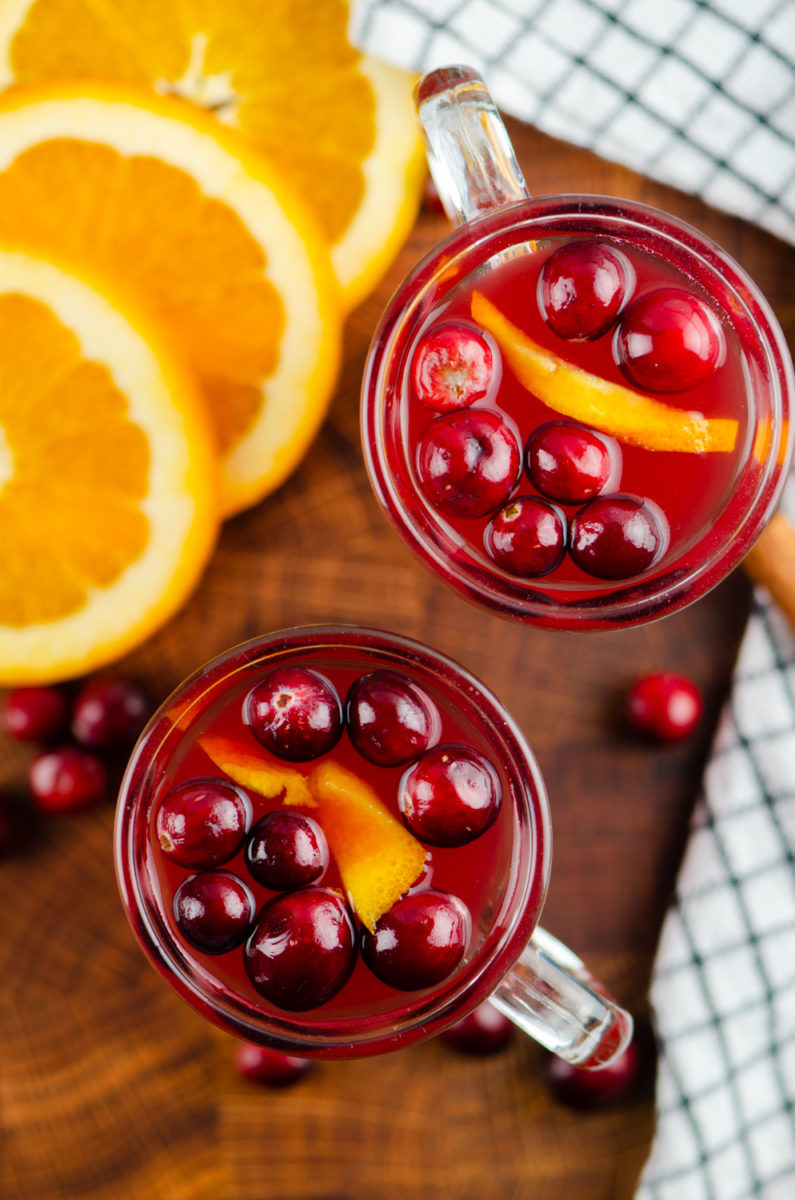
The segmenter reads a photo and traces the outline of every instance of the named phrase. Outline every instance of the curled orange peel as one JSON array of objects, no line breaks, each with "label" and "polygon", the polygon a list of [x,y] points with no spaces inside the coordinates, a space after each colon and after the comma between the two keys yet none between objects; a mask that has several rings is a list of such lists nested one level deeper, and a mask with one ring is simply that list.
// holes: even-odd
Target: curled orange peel
[{"label": "curled orange peel", "polygon": [[210,758],[231,780],[269,799],[280,799],[283,805],[310,808],[323,829],[354,911],[365,926],[372,931],[378,921],[419,877],[427,856],[426,849],[385,806],[373,788],[352,771],[331,760],[321,762],[306,776],[296,768],[273,763],[256,752],[245,750],[229,738],[205,737],[199,742]]},{"label": "curled orange peel", "polygon": [[212,761],[234,782],[270,799],[282,796],[283,803],[313,807],[315,803],[305,776],[295,768],[274,764],[257,754],[243,750],[233,740],[220,737],[206,737],[201,739],[200,744]]},{"label": "curled orange peel", "polygon": [[[372,931],[379,920],[419,877],[428,852],[384,805],[373,788],[352,771],[333,761],[325,760],[310,773],[309,787],[317,807],[316,815],[324,831],[354,911],[365,926]],[[287,796],[285,804],[301,803]]]},{"label": "curled orange peel", "polygon": [[543,348],[515,325],[481,293],[473,292],[470,311],[475,322],[494,337],[505,360],[521,384],[530,392],[556,412],[613,436],[621,441],[651,450],[682,451],[692,453],[733,451],[737,439],[738,422],[730,418],[708,418],[698,412],[679,409],[587,372]]}]

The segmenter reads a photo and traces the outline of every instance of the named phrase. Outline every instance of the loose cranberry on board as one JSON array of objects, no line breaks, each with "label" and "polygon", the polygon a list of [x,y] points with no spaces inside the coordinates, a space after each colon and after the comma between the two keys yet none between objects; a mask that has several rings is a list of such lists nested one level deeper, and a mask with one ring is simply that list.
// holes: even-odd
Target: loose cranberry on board
[{"label": "loose cranberry on board", "polygon": [[68,719],[68,705],[65,693],[56,687],[48,686],[28,686],[12,689],[6,696],[0,719],[3,728],[17,740],[25,742],[43,742],[58,736],[65,730]]},{"label": "loose cranberry on board", "polygon": [[627,694],[626,703],[627,719],[633,728],[661,742],[676,742],[689,736],[697,726],[703,713],[703,698],[697,685],[688,677],[674,672],[660,672],[645,676],[634,683]]},{"label": "loose cranberry on board", "polygon": [[141,732],[151,712],[151,705],[146,695],[136,682],[114,675],[100,675],[86,681],[76,695],[72,709],[71,730],[75,739],[87,749],[103,751],[130,746]]},{"label": "loose cranberry on board", "polygon": [[552,1054],[545,1061],[543,1069],[544,1081],[551,1094],[562,1103],[572,1108],[586,1110],[603,1108],[617,1101],[627,1093],[638,1073],[639,1057],[635,1043],[631,1041],[626,1050],[605,1066],[595,1070],[575,1066]]},{"label": "loose cranberry on board", "polygon": [[474,1056],[487,1056],[495,1054],[507,1047],[511,1040],[515,1031],[514,1023],[491,1003],[486,1000],[468,1014],[442,1032],[439,1036],[444,1043],[462,1053]]},{"label": "loose cranberry on board", "polygon": [[29,774],[29,785],[34,802],[40,810],[53,814],[66,814],[91,808],[104,800],[107,794],[107,773],[103,764],[95,755],[78,748],[69,746],[42,752],[31,763]]},{"label": "loose cranberry on board", "polygon": [[275,1088],[287,1087],[296,1083],[314,1068],[315,1064],[312,1060],[290,1055],[277,1050],[247,1042],[239,1042],[235,1049],[234,1056],[234,1065],[241,1077],[253,1083]]}]

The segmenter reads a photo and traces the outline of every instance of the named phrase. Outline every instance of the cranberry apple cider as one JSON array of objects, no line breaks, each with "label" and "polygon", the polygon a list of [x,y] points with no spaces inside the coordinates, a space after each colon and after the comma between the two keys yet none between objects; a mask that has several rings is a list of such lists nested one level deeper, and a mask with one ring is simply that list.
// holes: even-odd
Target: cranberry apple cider
[{"label": "cranberry apple cider", "polygon": [[[344,627],[317,627],[277,633],[233,650],[191,677],[151,721],[127,769],[119,804],[116,843],[117,869],[125,907],[142,946],[180,994],[211,1019],[246,1038],[307,1054],[351,1056],[384,1050],[444,1028],[494,992],[526,950],[543,903],[549,864],[548,817],[543,785],[527,743],[494,697],[461,668],[428,648],[382,632]],[[586,1062],[596,1046],[592,1028],[606,1017],[599,996],[572,982],[575,992],[596,1003],[596,1017],[576,1017],[587,1037],[573,1052]],[[596,1052],[611,1055],[628,1031],[621,1013],[618,1032]],[[552,1032],[555,1048],[567,1038]]]},{"label": "cranberry apple cider", "polygon": [[[506,193],[481,195],[494,140],[505,134],[480,81],[451,72],[455,86],[439,95],[433,76],[419,103],[430,146],[444,155],[475,113],[482,157],[462,153],[463,166],[430,156],[460,227],[409,278],[390,303],[372,345],[363,392],[362,422],[365,457],[376,494],[412,549],[450,584],[471,599],[512,617],[570,628],[594,628],[631,623],[662,615],[703,594],[739,562],[770,514],[780,491],[790,443],[788,407],[793,375],[782,335],[759,293],[735,263],[692,229],[645,206],[595,197],[528,198],[520,173],[499,180]],[[511,161],[503,143],[498,169]]]}]

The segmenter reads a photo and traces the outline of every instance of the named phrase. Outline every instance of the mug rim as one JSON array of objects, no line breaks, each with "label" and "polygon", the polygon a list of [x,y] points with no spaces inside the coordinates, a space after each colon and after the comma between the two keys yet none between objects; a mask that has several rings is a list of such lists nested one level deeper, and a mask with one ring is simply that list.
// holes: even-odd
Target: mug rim
[{"label": "mug rim", "polygon": [[[754,281],[717,243],[684,221],[640,202],[598,195],[561,194],[523,199],[460,225],[418,263],[393,293],[372,339],[361,388],[360,429],[365,464],[373,491],[394,528],[421,563],[447,585],[475,604],[519,621],[572,630],[619,628],[664,616],[697,600],[722,581],[743,558],[774,511],[783,489],[794,440],[790,408],[795,388],[791,358],[776,316]],[[387,416],[388,406],[398,404],[387,376],[390,356],[397,342],[410,337],[410,326],[428,311],[427,299],[441,277],[464,273],[479,265],[486,242],[492,252],[518,241],[516,233],[555,225],[558,234],[588,233],[584,226],[598,222],[604,233],[610,223],[625,230],[635,229],[670,243],[689,256],[695,255],[711,274],[720,276],[754,324],[769,397],[771,439],[766,458],[748,500],[737,499],[740,483],[750,475],[752,438],[733,487],[714,525],[685,553],[692,557],[708,539],[713,548],[685,570],[667,569],[628,582],[594,580],[596,594],[561,603],[552,592],[544,592],[544,579],[520,579],[480,565],[469,556],[451,556],[446,546],[442,523],[424,509],[418,516],[411,467]]]},{"label": "mug rim", "polygon": [[[546,792],[539,766],[520,728],[491,690],[460,664],[434,648],[409,637],[368,626],[341,624],[292,626],[245,641],[214,657],[187,677],[159,707],[137,741],[120,786],[114,830],[114,859],[121,902],[138,942],[152,964],[182,998],[210,1021],[236,1036],[293,1054],[309,1057],[355,1057],[383,1052],[439,1032],[485,1000],[518,959],[538,922],[548,887],[551,849],[550,816]],[[471,961],[454,973],[449,984],[435,988],[401,1017],[389,1011],[365,1017],[357,1026],[350,1016],[337,1023],[306,1013],[267,1013],[244,997],[235,997],[205,969],[201,970],[172,933],[148,887],[145,866],[147,832],[157,794],[156,774],[159,760],[182,734],[171,715],[176,707],[182,722],[188,712],[199,715],[203,699],[234,675],[308,647],[325,645],[363,653],[377,651],[381,662],[386,652],[394,662],[417,663],[440,674],[442,692],[449,694],[452,684],[478,708],[487,742],[499,744],[502,766],[511,783],[517,810],[513,817],[525,842],[512,857],[512,874],[500,912],[505,915],[495,940],[491,931]],[[412,995],[401,991],[401,1002]]]}]

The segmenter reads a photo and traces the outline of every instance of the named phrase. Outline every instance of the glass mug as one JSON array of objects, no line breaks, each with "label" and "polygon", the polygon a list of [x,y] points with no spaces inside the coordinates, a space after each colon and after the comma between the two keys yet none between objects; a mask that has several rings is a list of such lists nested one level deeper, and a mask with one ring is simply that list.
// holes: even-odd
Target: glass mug
[{"label": "glass mug", "polygon": [[455,65],[424,76],[415,93],[432,175],[455,230],[413,270],[389,303],[372,342],[363,382],[361,424],[365,461],[376,496],[397,530],[422,562],[466,598],[508,617],[567,630],[620,627],[665,615],[702,596],[737,566],[768,520],[780,495],[791,450],[792,365],[776,319],[753,282],[719,247],[680,221],[632,201],[578,195],[531,198],[496,109],[479,75],[470,68]]},{"label": "glass mug", "polygon": [[[115,862],[123,904],[140,946],[177,993],[205,1017],[242,1038],[306,1057],[354,1057],[387,1051],[442,1031],[488,998],[542,1045],[573,1063],[597,1069],[622,1052],[632,1036],[632,1021],[568,949],[537,926],[547,887],[551,848],[549,813],[542,778],[527,741],[498,700],[467,671],[434,649],[392,633],[351,626],[315,626],[272,633],[223,653],[187,679],[154,715],[133,752],[121,786],[115,829]],[[285,840],[285,813],[291,830],[314,833],[320,857],[294,855],[298,842]]]}]

